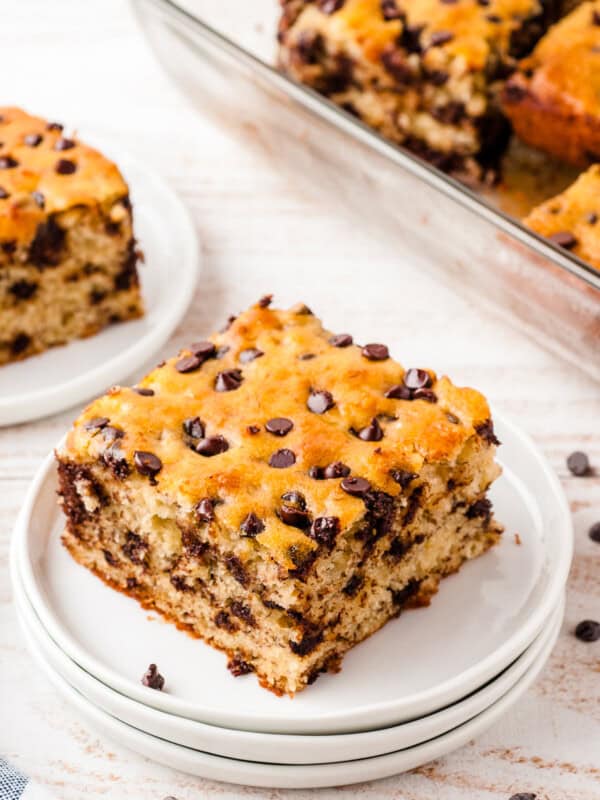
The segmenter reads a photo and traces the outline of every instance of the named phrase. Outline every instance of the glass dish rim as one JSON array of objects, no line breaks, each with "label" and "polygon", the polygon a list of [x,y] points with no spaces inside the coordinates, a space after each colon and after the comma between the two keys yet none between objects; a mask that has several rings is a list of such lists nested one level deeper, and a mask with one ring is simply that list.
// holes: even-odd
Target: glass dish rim
[{"label": "glass dish rim", "polygon": [[293,80],[276,68],[252,53],[173,0],[134,0],[135,4],[151,5],[180,21],[187,21],[211,44],[259,74],[293,100],[298,102],[306,109],[379,154],[490,223],[522,244],[537,255],[547,259],[557,267],[580,279],[593,289],[600,290],[600,271],[578,257],[554,244],[544,237],[527,228],[515,217],[493,206],[467,186],[388,140],[364,123],[312,89]]}]

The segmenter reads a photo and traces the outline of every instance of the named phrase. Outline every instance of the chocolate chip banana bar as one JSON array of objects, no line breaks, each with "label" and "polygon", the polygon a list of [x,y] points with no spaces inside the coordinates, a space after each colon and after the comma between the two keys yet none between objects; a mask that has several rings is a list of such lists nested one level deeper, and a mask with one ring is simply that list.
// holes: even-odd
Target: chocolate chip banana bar
[{"label": "chocolate chip banana bar", "polygon": [[506,77],[516,67],[516,59],[526,55],[557,13],[560,0],[281,0],[283,9],[279,30],[279,62],[289,75],[324,94],[393,141],[403,145],[441,168],[467,180],[478,180],[495,166],[508,141],[509,126],[499,107],[498,92]]},{"label": "chocolate chip banana bar", "polygon": [[286,311],[272,310],[267,296],[208,340],[197,341],[147,375],[137,387],[117,387],[84,410],[57,456],[61,500],[67,520],[63,541],[74,558],[107,582],[228,654],[230,670],[236,675],[254,671],[263,686],[277,693],[298,693],[326,670],[337,670],[343,654],[409,606],[427,605],[444,577],[497,542],[502,529],[493,517],[487,490],[500,471],[493,458],[497,442],[487,402],[476,390],[459,388],[430,370],[400,367],[383,344],[356,345],[349,334],[328,332],[305,305]]},{"label": "chocolate chip banana bar", "polygon": [[550,29],[538,44],[530,57],[523,60],[518,71],[506,85],[503,97],[505,111],[510,118],[516,132],[523,141],[577,166],[585,166],[600,159],[600,1],[584,3]]},{"label": "chocolate chip banana bar", "polygon": [[127,187],[116,165],[74,137],[65,135],[62,125],[32,116],[16,108],[0,108],[0,365],[32,355],[75,338],[90,336],[113,322],[139,317],[143,312],[136,266],[137,257],[132,228],[132,214]]}]

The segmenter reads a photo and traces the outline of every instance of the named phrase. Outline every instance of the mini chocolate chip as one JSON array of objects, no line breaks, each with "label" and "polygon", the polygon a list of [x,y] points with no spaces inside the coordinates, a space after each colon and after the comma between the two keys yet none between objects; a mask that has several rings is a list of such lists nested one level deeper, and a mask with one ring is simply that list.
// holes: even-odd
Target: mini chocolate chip
[{"label": "mini chocolate chip", "polygon": [[340,522],[337,516],[331,516],[329,517],[319,517],[315,519],[310,529],[309,535],[317,542],[328,547],[332,547],[340,530]]},{"label": "mini chocolate chip", "polygon": [[286,468],[292,466],[296,460],[295,454],[291,450],[283,448],[276,451],[269,457],[269,465],[274,468]]},{"label": "mini chocolate chip", "polygon": [[199,417],[192,418],[187,418],[183,423],[183,427],[186,434],[191,437],[197,439],[202,439],[205,435],[205,429],[204,425]]},{"label": "mini chocolate chip", "polygon": [[572,474],[578,477],[582,477],[588,474],[590,470],[590,465],[588,457],[584,452],[579,451],[575,451],[568,456],[566,464],[569,470]]},{"label": "mini chocolate chip", "polygon": [[315,391],[311,390],[307,402],[307,406],[310,411],[316,414],[322,414],[324,413],[335,405],[334,400],[330,392],[323,390]]},{"label": "mini chocolate chip", "polygon": [[430,387],[432,382],[429,373],[426,371],[421,369],[411,368],[406,373],[404,377],[404,383],[409,389],[414,390],[422,388]]},{"label": "mini chocolate chip", "polygon": [[55,169],[56,173],[62,175],[69,175],[74,173],[77,168],[76,163],[69,159],[60,159],[56,162]]},{"label": "mini chocolate chip", "polygon": [[357,432],[357,437],[364,441],[380,441],[383,437],[383,431],[377,419],[378,418],[373,418],[370,424]]},{"label": "mini chocolate chip", "polygon": [[84,423],[84,428],[88,431],[97,431],[105,427],[109,424],[109,418],[105,417],[95,417]]},{"label": "mini chocolate chip", "polygon": [[293,504],[283,503],[277,512],[279,517],[285,524],[302,529],[308,528],[311,523],[311,517],[309,512]]},{"label": "mini chocolate chip", "polygon": [[56,151],[64,151],[72,148],[76,146],[76,142],[71,139],[64,137],[60,137],[56,142],[53,149]]},{"label": "mini chocolate chip", "polygon": [[404,489],[417,477],[416,473],[401,469],[390,469],[390,475],[394,481],[400,485]]},{"label": "mini chocolate chip", "polygon": [[4,188],[0,186],[0,199],[6,199],[11,196],[10,195]]},{"label": "mini chocolate chip", "polygon": [[141,396],[154,396],[155,392],[151,388],[141,387],[134,386],[136,387],[132,387],[132,391]]},{"label": "mini chocolate chip", "polygon": [[415,400],[421,399],[431,403],[437,403],[437,396],[431,389],[421,388],[413,391],[412,394],[412,399]]},{"label": "mini chocolate chip", "polygon": [[345,492],[353,496],[362,497],[366,495],[371,488],[370,482],[363,478],[349,476],[351,477],[345,477],[341,482],[340,486]]},{"label": "mini chocolate chip", "polygon": [[38,288],[38,284],[21,279],[10,285],[8,290],[15,298],[24,300],[32,297],[36,292]]},{"label": "mini chocolate chip", "polygon": [[593,524],[590,528],[588,532],[589,538],[596,543],[600,543],[600,521]]},{"label": "mini chocolate chip", "polygon": [[260,432],[260,428],[258,426],[254,425],[248,425],[246,429],[247,433],[251,435],[255,435],[259,433]]},{"label": "mini chocolate chip", "polygon": [[161,471],[163,465],[161,460],[155,454],[145,451],[134,451],[134,463],[138,471],[143,475],[153,477]]},{"label": "mini chocolate chip", "polygon": [[332,479],[343,478],[349,476],[351,471],[349,467],[340,461],[336,461],[325,467],[323,471],[323,477],[326,479]]},{"label": "mini chocolate chip", "polygon": [[430,37],[430,46],[439,46],[449,42],[454,39],[454,35],[451,31],[440,30],[432,33]]},{"label": "mini chocolate chip", "polygon": [[206,360],[215,356],[216,350],[214,343],[207,341],[200,341],[191,344],[188,348],[194,356]]},{"label": "mini chocolate chip", "polygon": [[587,214],[586,214],[585,218],[584,218],[587,223],[591,225],[595,225],[598,220],[598,216],[595,212],[591,212]]},{"label": "mini chocolate chip", "polygon": [[238,357],[239,362],[244,364],[248,363],[264,355],[264,352],[256,348],[250,348],[240,351]]},{"label": "mini chocolate chip", "polygon": [[42,142],[43,138],[39,133],[32,133],[25,136],[23,140],[25,145],[32,147],[36,147]]},{"label": "mini chocolate chip", "polygon": [[8,155],[0,157],[0,169],[7,169],[14,168],[18,166],[19,162],[11,156]]},{"label": "mini chocolate chip", "polygon": [[229,449],[229,445],[226,439],[220,435],[217,435],[205,438],[202,438],[195,447],[195,451],[199,454],[206,457],[211,457],[225,452]]},{"label": "mini chocolate chip", "polygon": [[265,425],[265,429],[271,434],[282,437],[288,434],[294,427],[293,423],[289,418],[271,418]]},{"label": "mini chocolate chip", "polygon": [[252,673],[255,670],[253,665],[239,658],[231,658],[227,663],[227,668],[234,677],[238,677]]},{"label": "mini chocolate chip", "polygon": [[254,512],[250,512],[243,520],[240,526],[240,530],[245,537],[253,538],[263,531],[265,526],[263,522]]},{"label": "mini chocolate chip", "polygon": [[219,392],[226,392],[239,389],[243,381],[243,377],[242,372],[238,369],[230,369],[218,373],[215,382],[215,390]]},{"label": "mini chocolate chip", "polygon": [[311,466],[308,471],[308,475],[313,479],[320,480],[324,478],[324,472],[322,467],[316,466]]},{"label": "mini chocolate chip", "polygon": [[195,509],[196,514],[199,520],[202,522],[208,523],[214,520],[214,502],[209,498],[204,498],[196,504]]},{"label": "mini chocolate chip", "polygon": [[577,240],[575,236],[569,231],[559,231],[549,236],[548,239],[555,244],[563,248],[567,249],[571,249],[576,246]]},{"label": "mini chocolate chip", "polygon": [[314,359],[317,356],[313,353],[305,353],[298,356],[298,360],[305,361]]},{"label": "mini chocolate chip", "polygon": [[582,641],[589,642],[594,642],[600,639],[600,623],[592,620],[583,620],[575,627],[575,636]]},{"label": "mini chocolate chip", "polygon": [[55,122],[49,122],[45,128],[49,131],[62,131],[64,127],[61,123]]},{"label": "mini chocolate chip", "polygon": [[162,691],[165,683],[164,677],[158,672],[157,664],[150,664],[147,670],[144,674],[141,680],[142,684],[145,686],[155,690]]},{"label": "mini chocolate chip", "polygon": [[371,343],[364,346],[361,351],[362,355],[369,360],[375,361],[386,360],[389,356],[389,351],[387,345],[375,343]]},{"label": "mini chocolate chip", "polygon": [[329,340],[329,342],[333,347],[343,348],[347,347],[353,344],[353,337],[349,334],[345,334],[343,333],[332,336]]},{"label": "mini chocolate chip", "polygon": [[267,294],[260,298],[258,302],[258,306],[262,308],[268,308],[271,303],[273,298],[273,294]]},{"label": "mini chocolate chip", "polygon": [[36,204],[39,208],[44,209],[45,205],[45,197],[42,193],[38,191],[34,191],[31,196]]},{"label": "mini chocolate chip", "polygon": [[203,359],[195,355],[191,355],[189,356],[185,356],[179,359],[175,364],[175,369],[181,373],[188,373],[196,370],[203,364]]},{"label": "mini chocolate chip", "polygon": [[322,12],[328,15],[332,14],[342,8],[344,4],[345,0],[318,0],[318,6]]},{"label": "mini chocolate chip", "polygon": [[403,384],[395,384],[386,391],[384,397],[391,399],[398,399],[407,400],[411,399],[411,392],[409,388]]}]

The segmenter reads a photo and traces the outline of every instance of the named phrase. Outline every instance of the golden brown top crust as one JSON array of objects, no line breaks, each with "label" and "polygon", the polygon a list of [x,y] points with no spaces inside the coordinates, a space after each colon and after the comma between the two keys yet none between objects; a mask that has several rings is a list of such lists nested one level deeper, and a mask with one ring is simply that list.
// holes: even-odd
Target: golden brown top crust
[{"label": "golden brown top crust", "polygon": [[[251,512],[265,525],[255,540],[283,567],[294,568],[289,548],[308,553],[317,546],[313,538],[292,525],[284,523],[277,514],[285,492],[301,492],[311,518],[338,517],[342,529],[357,523],[365,513],[364,500],[343,490],[343,477],[324,477],[324,468],[337,462],[346,465],[349,476],[365,479],[373,489],[397,495],[403,490],[390,473],[399,469],[418,474],[425,462],[448,463],[467,457],[463,449],[470,439],[472,448],[487,447],[485,435],[475,435],[475,428],[489,420],[490,412],[484,396],[469,388],[457,388],[445,377],[438,379],[432,372],[404,370],[379,344],[362,348],[343,338],[335,340],[304,306],[285,311],[271,310],[263,300],[236,318],[226,331],[211,337],[210,343],[196,343],[146,376],[139,386],[154,393],[146,397],[129,388],[116,388],[87,407],[66,439],[66,455],[80,462],[101,458],[114,441],[114,428],[124,433],[116,442],[116,458],[126,458],[132,480],[156,480],[158,494],[190,510],[205,497],[216,501],[213,514],[226,529],[237,531]],[[223,437],[228,449],[210,456],[223,441],[210,437]],[[385,397],[393,386],[392,394],[415,399]]]},{"label": "golden brown top crust", "polygon": [[86,206],[99,204],[108,210],[117,199],[127,197],[127,187],[117,167],[97,151],[80,143],[76,138],[63,134],[62,126],[30,115],[18,108],[0,106],[0,238],[26,241],[32,238],[38,225],[49,214],[60,212],[78,205]]},{"label": "golden brown top crust", "polygon": [[527,92],[535,96],[541,102],[564,105],[575,120],[586,114],[597,117],[600,113],[600,0],[585,2],[552,27],[539,42],[530,57],[522,61],[520,72],[511,79],[506,97],[507,106],[519,102],[519,94]]},{"label": "golden brown top crust", "polygon": [[549,238],[559,245],[566,248],[600,271],[600,165],[593,165],[562,193],[552,198],[535,208],[524,220],[524,224],[541,235]]},{"label": "golden brown top crust", "polygon": [[[309,4],[304,12],[310,14],[325,14],[330,17],[329,28],[335,38],[348,38],[359,46],[367,58],[377,61],[387,46],[402,41],[402,33],[407,29],[417,31],[420,45],[425,51],[425,62],[431,49],[442,48],[449,56],[463,58],[466,69],[479,70],[486,66],[492,53],[508,56],[511,46],[511,37],[530,18],[542,13],[542,6],[539,0],[491,0],[485,4],[472,0],[396,0],[348,0],[341,2],[322,0],[314,4]],[[326,13],[337,5],[339,9]]]}]

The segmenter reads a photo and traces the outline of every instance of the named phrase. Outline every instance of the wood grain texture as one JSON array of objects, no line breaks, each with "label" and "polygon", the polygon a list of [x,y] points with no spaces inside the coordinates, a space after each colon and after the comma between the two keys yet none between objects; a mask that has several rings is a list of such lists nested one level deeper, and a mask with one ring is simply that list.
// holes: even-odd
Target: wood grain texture
[{"label": "wood grain texture", "polygon": [[[65,800],[83,797],[198,800],[211,797],[293,799],[350,797],[389,800],[499,800],[519,791],[531,791],[548,800],[597,800],[600,796],[600,644],[580,644],[571,633],[580,618],[600,618],[600,547],[587,538],[587,528],[600,517],[600,387],[465,300],[418,272],[395,243],[374,236],[340,213],[328,199],[310,195],[263,158],[194,112],[165,78],[138,33],[126,3],[119,0],[62,0],[58,2],[3,0],[0,39],[5,65],[2,102],[18,104],[53,119],[73,122],[82,131],[112,138],[170,181],[191,209],[203,244],[204,271],[191,309],[163,353],[217,327],[226,316],[271,290],[282,305],[303,299],[335,330],[350,329],[358,340],[383,340],[406,365],[430,365],[484,391],[498,408],[517,419],[542,447],[567,490],[576,528],[576,554],[570,577],[565,625],[549,664],[519,705],[482,737],[449,756],[402,776],[347,789],[291,792],[232,787],[179,774],[114,745],[82,723],[68,705],[59,700],[28,655],[17,626],[8,576],[9,535],[27,486],[40,461],[61,436],[77,409],[34,423],[0,430],[0,752]],[[566,471],[565,458],[574,448],[587,451],[596,467],[597,475],[577,480]]]}]

